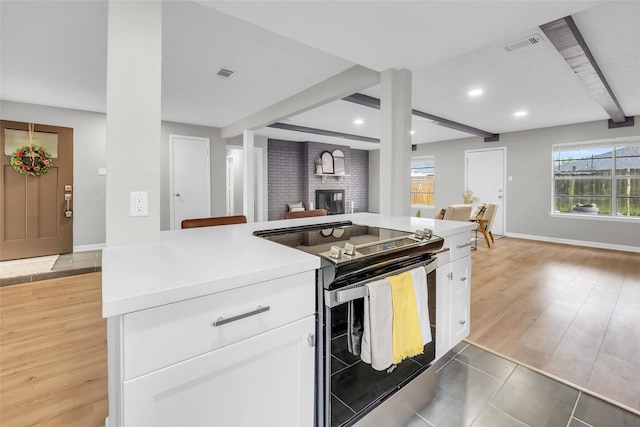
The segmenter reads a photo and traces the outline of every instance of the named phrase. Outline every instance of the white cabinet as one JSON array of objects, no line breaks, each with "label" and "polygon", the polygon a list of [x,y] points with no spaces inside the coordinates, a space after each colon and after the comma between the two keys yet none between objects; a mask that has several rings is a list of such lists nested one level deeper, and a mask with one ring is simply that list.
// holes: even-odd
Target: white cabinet
[{"label": "white cabinet", "polygon": [[299,321],[200,356],[124,383],[124,425],[140,427],[211,426],[309,426],[313,424],[314,408],[314,349],[312,345],[315,326],[314,316]]},{"label": "white cabinet", "polygon": [[108,324],[110,384],[110,404],[109,427],[210,426],[214,425],[240,427],[294,425],[312,425],[314,417],[315,307],[315,270],[227,291],[110,318]]},{"label": "white cabinet", "polygon": [[442,356],[469,335],[470,329],[470,298],[471,276],[470,237],[468,233],[463,233],[445,238],[444,246],[449,248],[449,252],[444,252],[439,256],[436,281],[437,285],[436,328],[436,360]]}]

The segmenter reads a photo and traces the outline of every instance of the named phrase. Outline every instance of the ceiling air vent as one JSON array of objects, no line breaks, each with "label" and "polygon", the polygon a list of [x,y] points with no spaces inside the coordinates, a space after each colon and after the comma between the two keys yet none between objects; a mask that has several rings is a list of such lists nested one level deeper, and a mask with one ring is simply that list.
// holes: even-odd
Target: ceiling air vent
[{"label": "ceiling air vent", "polygon": [[215,74],[220,77],[227,78],[231,76],[234,72],[234,71],[224,68],[222,68]]},{"label": "ceiling air vent", "polygon": [[523,39],[501,46],[507,52],[511,52],[518,49],[539,44],[543,42],[544,40],[539,34],[535,34]]}]

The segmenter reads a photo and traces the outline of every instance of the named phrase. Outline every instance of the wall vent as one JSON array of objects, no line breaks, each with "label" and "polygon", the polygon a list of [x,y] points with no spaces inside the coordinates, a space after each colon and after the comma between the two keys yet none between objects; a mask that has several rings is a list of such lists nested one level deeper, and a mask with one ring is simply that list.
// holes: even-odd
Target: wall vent
[{"label": "wall vent", "polygon": [[502,46],[503,49],[507,52],[511,52],[518,49],[539,44],[545,41],[539,34],[534,34],[526,38],[513,42],[512,42]]},{"label": "wall vent", "polygon": [[234,71],[224,68],[222,68],[215,74],[220,77],[227,78],[231,76],[234,72]]}]

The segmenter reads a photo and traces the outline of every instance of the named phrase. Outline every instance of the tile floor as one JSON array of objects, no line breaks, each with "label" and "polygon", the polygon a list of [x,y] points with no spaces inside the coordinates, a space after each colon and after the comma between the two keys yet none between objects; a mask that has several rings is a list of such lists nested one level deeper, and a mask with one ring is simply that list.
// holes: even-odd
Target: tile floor
[{"label": "tile floor", "polygon": [[640,417],[534,371],[474,346],[463,342],[438,362],[437,390],[435,398],[410,421],[406,427],[543,427],[640,427]]},{"label": "tile floor", "polygon": [[78,252],[60,255],[50,272],[0,279],[0,285],[6,285],[29,282],[86,273],[101,271],[102,253],[101,249],[92,251]]}]

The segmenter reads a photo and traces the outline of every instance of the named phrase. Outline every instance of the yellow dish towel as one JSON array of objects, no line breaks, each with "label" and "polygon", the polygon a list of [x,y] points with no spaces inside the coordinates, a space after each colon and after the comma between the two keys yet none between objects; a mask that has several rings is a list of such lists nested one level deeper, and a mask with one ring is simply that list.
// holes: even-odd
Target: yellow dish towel
[{"label": "yellow dish towel", "polygon": [[393,315],[392,340],[394,364],[400,363],[403,359],[423,353],[422,337],[419,320],[416,301],[413,284],[412,276],[410,272],[406,272],[399,275],[388,278],[391,284]]}]

